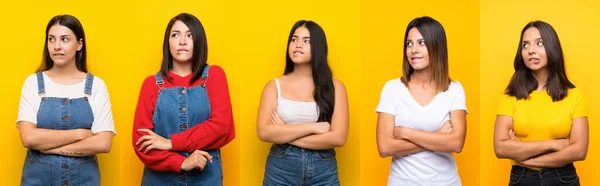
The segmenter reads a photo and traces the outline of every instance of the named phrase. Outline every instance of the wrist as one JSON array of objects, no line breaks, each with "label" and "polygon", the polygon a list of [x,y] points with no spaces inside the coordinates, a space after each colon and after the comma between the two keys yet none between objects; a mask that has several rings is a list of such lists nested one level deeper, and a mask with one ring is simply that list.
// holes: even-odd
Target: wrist
[{"label": "wrist", "polygon": [[401,136],[400,134],[401,139],[405,140],[409,140],[410,134],[412,133],[412,129],[407,127],[401,127],[402,131],[401,129]]}]

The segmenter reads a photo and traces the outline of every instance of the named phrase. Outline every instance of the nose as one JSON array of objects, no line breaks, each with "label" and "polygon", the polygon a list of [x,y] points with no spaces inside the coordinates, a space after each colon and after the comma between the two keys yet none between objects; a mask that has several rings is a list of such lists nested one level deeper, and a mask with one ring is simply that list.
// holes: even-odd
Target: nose
[{"label": "nose", "polygon": [[295,48],[301,49],[304,47],[302,45],[304,44],[301,43],[295,43]]},{"label": "nose", "polygon": [[186,46],[187,44],[187,38],[185,37],[180,37],[179,45],[182,46]]},{"label": "nose", "polygon": [[54,51],[60,51],[61,49],[60,43],[58,42],[53,42],[53,47]]},{"label": "nose", "polygon": [[537,49],[534,47],[530,46],[528,49],[528,54],[531,55],[535,54]]},{"label": "nose", "polygon": [[417,47],[418,46],[412,46],[410,49],[411,53],[415,54],[416,53],[418,52]]}]

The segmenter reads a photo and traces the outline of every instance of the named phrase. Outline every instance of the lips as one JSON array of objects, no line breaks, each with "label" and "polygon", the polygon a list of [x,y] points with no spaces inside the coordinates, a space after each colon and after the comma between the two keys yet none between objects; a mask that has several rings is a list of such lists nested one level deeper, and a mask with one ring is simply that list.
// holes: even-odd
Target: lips
[{"label": "lips", "polygon": [[539,58],[529,58],[528,61],[530,62],[534,62],[532,63],[536,64],[540,62]]},{"label": "lips", "polygon": [[411,57],[410,59],[411,61],[415,61],[423,59],[423,57]]},{"label": "lips", "polygon": [[293,54],[293,56],[304,55],[304,53],[300,51],[294,51]]}]

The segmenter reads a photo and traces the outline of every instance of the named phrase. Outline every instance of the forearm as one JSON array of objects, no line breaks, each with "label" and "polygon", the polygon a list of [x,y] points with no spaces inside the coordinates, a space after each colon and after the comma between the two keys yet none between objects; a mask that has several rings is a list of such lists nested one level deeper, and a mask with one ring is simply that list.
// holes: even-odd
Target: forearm
[{"label": "forearm", "polygon": [[33,128],[25,130],[21,130],[21,138],[22,142],[25,147],[30,149],[41,150],[41,151],[55,148],[73,143],[82,140],[83,136],[78,132],[74,130],[56,130],[48,129]]},{"label": "forearm", "polygon": [[103,153],[107,153],[111,151],[112,137],[112,132],[100,132],[91,137],[85,139],[80,141],[63,146],[53,149],[49,150],[49,153],[61,155],[66,156],[71,156],[75,157],[86,156]]},{"label": "forearm", "polygon": [[402,156],[414,154],[420,152],[425,151],[426,149],[411,142],[410,141],[390,138],[378,142],[378,147],[381,158],[385,157],[397,155],[404,155]]},{"label": "forearm", "polygon": [[451,133],[429,132],[425,131],[406,128],[406,132],[402,136],[402,138],[411,142],[423,148],[431,151],[442,152],[461,152],[462,148],[464,144],[464,137],[456,133]]},{"label": "forearm", "polygon": [[340,134],[340,132],[331,131],[326,133],[320,134],[314,134],[302,137],[298,139],[291,141],[290,144],[307,149],[317,150],[321,150],[334,148],[343,146],[346,142],[347,136],[346,134]]},{"label": "forearm", "polygon": [[587,153],[587,149],[583,150],[575,144],[571,144],[563,149],[555,152],[549,153],[523,161],[522,164],[529,166],[544,168],[556,168],[561,167],[576,161],[581,161],[585,159]]},{"label": "forearm", "polygon": [[314,123],[290,124],[285,124],[273,123],[271,124],[267,124],[258,130],[258,135],[261,141],[274,143],[277,144],[282,144],[289,143],[293,141],[314,133],[311,127]]},{"label": "forearm", "polygon": [[555,140],[533,141],[525,141],[513,140],[509,139],[498,142],[494,145],[494,149],[497,157],[500,158],[504,158],[511,159],[517,161],[523,161],[536,156],[553,151],[552,142]]}]

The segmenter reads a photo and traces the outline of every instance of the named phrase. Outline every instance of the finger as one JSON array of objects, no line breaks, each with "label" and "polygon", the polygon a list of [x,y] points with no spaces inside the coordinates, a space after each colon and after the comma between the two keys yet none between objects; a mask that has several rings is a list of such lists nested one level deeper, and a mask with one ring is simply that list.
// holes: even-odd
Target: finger
[{"label": "finger", "polygon": [[148,153],[150,150],[155,149],[156,149],[155,146],[156,145],[151,145],[149,146],[145,149],[144,154]]},{"label": "finger", "polygon": [[147,135],[143,135],[145,136],[140,137],[136,143],[136,145],[139,145],[139,143],[143,142],[143,141],[151,139],[149,138],[151,137]]},{"label": "finger", "polygon": [[154,133],[149,129],[144,128],[142,129],[138,129],[138,132],[145,132],[149,134]]},{"label": "finger", "polygon": [[152,140],[147,140],[149,141],[145,141],[144,144],[143,142],[139,149],[139,151],[141,151],[148,146],[152,144],[153,144]]}]

